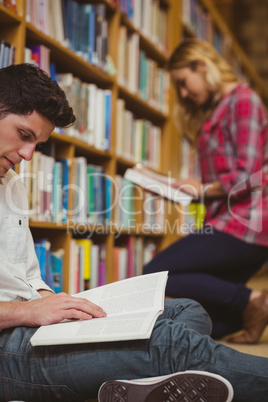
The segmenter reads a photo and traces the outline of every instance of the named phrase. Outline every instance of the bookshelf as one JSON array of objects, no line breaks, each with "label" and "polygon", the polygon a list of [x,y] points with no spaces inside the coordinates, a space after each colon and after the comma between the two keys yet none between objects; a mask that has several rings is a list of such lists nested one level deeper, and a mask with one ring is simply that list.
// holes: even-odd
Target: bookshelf
[{"label": "bookshelf", "polygon": [[[15,63],[25,62],[25,47],[41,45],[49,49],[50,62],[55,65],[57,74],[71,74],[81,82],[89,93],[89,85],[109,94],[111,105],[109,146],[103,150],[101,145],[96,145],[87,131],[52,133],[47,147],[52,157],[70,160],[69,181],[73,177],[75,161],[81,161],[83,170],[89,164],[101,167],[107,176],[115,183],[117,176],[123,176],[126,169],[134,165],[138,154],[119,151],[117,134],[119,122],[117,111],[118,100],[125,105],[125,131],[131,128],[132,137],[141,135],[137,127],[144,125],[149,133],[157,129],[159,158],[153,163],[149,156],[153,146],[146,138],[147,150],[140,157],[145,164],[159,172],[174,175],[178,174],[181,165],[180,148],[180,140],[173,117],[173,109],[176,99],[175,91],[169,84],[166,67],[169,54],[183,36],[196,34],[191,23],[185,21],[185,2],[176,0],[146,0],[145,11],[156,18],[159,24],[155,24],[153,19],[149,22],[134,11],[123,8],[125,2],[121,1],[121,8],[109,0],[90,1],[91,6],[103,5],[105,11],[104,38],[100,49],[106,48],[110,58],[104,63],[99,53],[97,63],[88,61],[90,54],[85,58],[84,49],[74,50],[68,41],[56,39],[61,37],[58,32],[53,36],[46,26],[35,20],[27,6],[28,0],[17,0],[17,14],[0,3],[0,39],[10,43],[15,47]],[[148,196],[139,188],[134,188],[132,193],[133,201],[131,206],[133,218],[129,227],[115,220],[115,203],[121,203],[120,196],[115,200],[111,197],[112,215],[108,221],[76,221],[70,211],[68,222],[54,221],[49,217],[32,219],[30,225],[34,239],[48,238],[53,249],[64,249],[64,290],[68,292],[73,286],[71,280],[70,261],[73,253],[77,252],[77,243],[73,240],[85,237],[91,238],[93,244],[105,249],[101,257],[105,263],[106,282],[114,281],[114,260],[119,248],[124,248],[121,258],[126,260],[126,248],[129,255],[134,255],[129,275],[140,271],[143,263],[156,253],[178,238],[178,226],[174,225],[179,216],[178,208],[168,202],[162,203],[157,200],[150,200],[150,204],[159,205],[165,210],[165,218],[168,225],[159,224],[156,230],[154,224],[160,221],[150,210],[144,211],[144,205],[149,205]],[[196,5],[209,15],[215,27],[226,37],[231,38],[232,50],[241,69],[246,72],[250,81],[267,101],[268,97],[261,80],[231,36],[225,25],[209,0],[198,0]],[[143,56],[146,75],[155,79],[145,83],[145,87],[140,88],[137,76],[141,67],[137,62]],[[127,49],[127,57],[121,66],[122,60],[121,45]],[[89,6],[88,1],[76,1],[81,6]],[[74,207],[74,201],[69,193],[69,207]],[[59,0],[47,0],[49,7]],[[119,39],[124,34],[125,40],[123,46]],[[137,2],[140,8],[145,2]],[[143,135],[147,138],[145,128]],[[124,69],[128,65],[129,71]],[[118,71],[122,67],[124,72]],[[156,82],[160,85],[156,89]]]},{"label": "bookshelf", "polygon": [[268,104],[268,90],[263,81],[249,60],[247,56],[233,35],[217,8],[211,0],[194,0],[190,2],[186,0],[182,0],[182,7],[181,22],[183,35],[188,36],[198,36],[215,44],[215,35],[217,38],[217,49],[227,60],[233,67],[239,78],[247,82],[259,93],[266,105]]}]

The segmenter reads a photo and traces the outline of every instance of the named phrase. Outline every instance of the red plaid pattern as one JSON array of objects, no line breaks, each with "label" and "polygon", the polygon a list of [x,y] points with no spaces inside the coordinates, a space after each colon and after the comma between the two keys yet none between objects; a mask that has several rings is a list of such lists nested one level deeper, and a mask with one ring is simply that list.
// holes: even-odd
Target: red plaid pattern
[{"label": "red plaid pattern", "polygon": [[226,199],[206,201],[207,212],[205,222],[220,230],[247,242],[264,246],[268,246],[268,157],[267,137],[268,132],[266,111],[258,95],[245,84],[240,84],[226,96],[225,96],[216,108],[209,121],[204,124],[198,143],[199,160],[203,183],[211,183],[215,181],[220,181],[227,194]]}]

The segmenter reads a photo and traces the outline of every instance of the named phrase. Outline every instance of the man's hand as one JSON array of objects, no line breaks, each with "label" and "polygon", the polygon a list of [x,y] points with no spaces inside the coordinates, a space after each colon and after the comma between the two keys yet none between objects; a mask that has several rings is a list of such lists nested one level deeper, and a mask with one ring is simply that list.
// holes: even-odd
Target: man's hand
[{"label": "man's hand", "polygon": [[71,296],[65,293],[61,293],[57,294],[53,294],[49,297],[44,297],[36,300],[23,302],[0,302],[0,329],[16,326],[27,326],[32,327],[57,323],[65,319],[76,320],[82,319],[87,320],[94,318],[98,318],[105,317],[106,315],[102,308],[89,301],[86,299]]}]

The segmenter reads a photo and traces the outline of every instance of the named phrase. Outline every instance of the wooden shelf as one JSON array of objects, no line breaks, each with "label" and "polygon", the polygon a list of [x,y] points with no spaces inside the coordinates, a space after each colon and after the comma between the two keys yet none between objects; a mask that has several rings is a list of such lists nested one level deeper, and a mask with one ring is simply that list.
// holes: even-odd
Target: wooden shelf
[{"label": "wooden shelf", "polygon": [[168,60],[168,51],[164,49],[162,49],[151,41],[147,37],[143,32],[136,28],[134,24],[124,15],[122,13],[121,18],[121,24],[125,25],[128,29],[130,32],[139,34],[140,40],[141,48],[145,50],[147,55],[154,60],[158,62],[161,67],[165,67],[166,64]]},{"label": "wooden shelf", "polygon": [[51,222],[32,221],[31,221],[30,220],[29,226],[33,228],[47,229],[58,230],[62,230],[66,231],[68,227],[67,224]]},{"label": "wooden shelf", "polygon": [[1,24],[12,24],[21,23],[23,20],[23,18],[19,15],[10,10],[6,7],[2,5],[0,5],[0,18]]},{"label": "wooden shelf", "polygon": [[166,122],[168,118],[168,114],[164,113],[155,106],[150,104],[150,102],[141,98],[140,96],[130,91],[125,87],[119,84],[118,89],[119,93],[119,97],[125,100],[126,102],[127,109],[134,110],[137,117],[142,118],[148,119],[152,121],[156,124],[160,124],[161,125]]},{"label": "wooden shelf", "polygon": [[216,8],[211,0],[200,0],[201,2],[211,15],[214,22],[223,35],[227,37],[231,41],[233,51],[236,57],[239,61],[241,65],[247,72],[251,81],[255,84],[257,90],[264,99],[268,100],[268,89],[256,70],[251,63],[243,50],[234,37],[232,33],[226,23],[222,18],[219,12]]},{"label": "wooden shelf", "polygon": [[59,68],[59,72],[68,72],[72,71],[74,75],[79,77],[86,82],[93,82],[102,88],[109,88],[114,84],[115,78],[83,59],[73,51],[59,43],[49,36],[41,32],[30,23],[26,23],[26,31],[27,43],[30,45],[36,45],[41,43],[50,48],[50,53],[51,61],[55,62]]}]

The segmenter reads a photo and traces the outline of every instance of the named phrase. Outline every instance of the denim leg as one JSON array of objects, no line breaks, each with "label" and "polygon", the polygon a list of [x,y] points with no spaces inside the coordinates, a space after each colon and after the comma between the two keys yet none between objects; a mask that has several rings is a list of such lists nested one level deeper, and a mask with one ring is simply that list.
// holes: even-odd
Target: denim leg
[{"label": "denim leg", "polygon": [[187,327],[193,329],[201,334],[207,335],[211,334],[212,327],[212,323],[210,317],[203,307],[197,302],[193,300],[184,298],[177,299],[165,299],[165,306],[163,314],[159,316],[158,321],[170,319],[171,321],[183,323]]},{"label": "denim leg", "polygon": [[206,313],[198,303],[188,300],[166,300],[165,312],[159,317],[149,340],[42,347],[32,347],[29,341],[36,329],[22,327],[12,330],[7,330],[0,333],[0,372],[1,378],[0,401],[18,400],[37,401],[80,401],[97,396],[98,387],[108,379],[123,379],[149,377],[187,370],[206,370],[222,375],[232,383],[235,391],[235,401],[252,402],[262,402],[266,399],[268,391],[268,359],[242,354],[222,345],[215,343],[208,334],[211,328],[211,323]]},{"label": "denim leg", "polygon": [[188,327],[183,323],[165,323],[165,329],[161,328],[161,322],[157,322],[150,341],[150,350],[156,360],[155,364],[161,366],[161,375],[172,372],[188,370],[195,370],[206,371],[220,375],[229,380],[234,389],[234,402],[263,402],[268,400],[268,359],[239,352],[222,344],[217,343],[208,335],[200,335],[200,333]]}]

